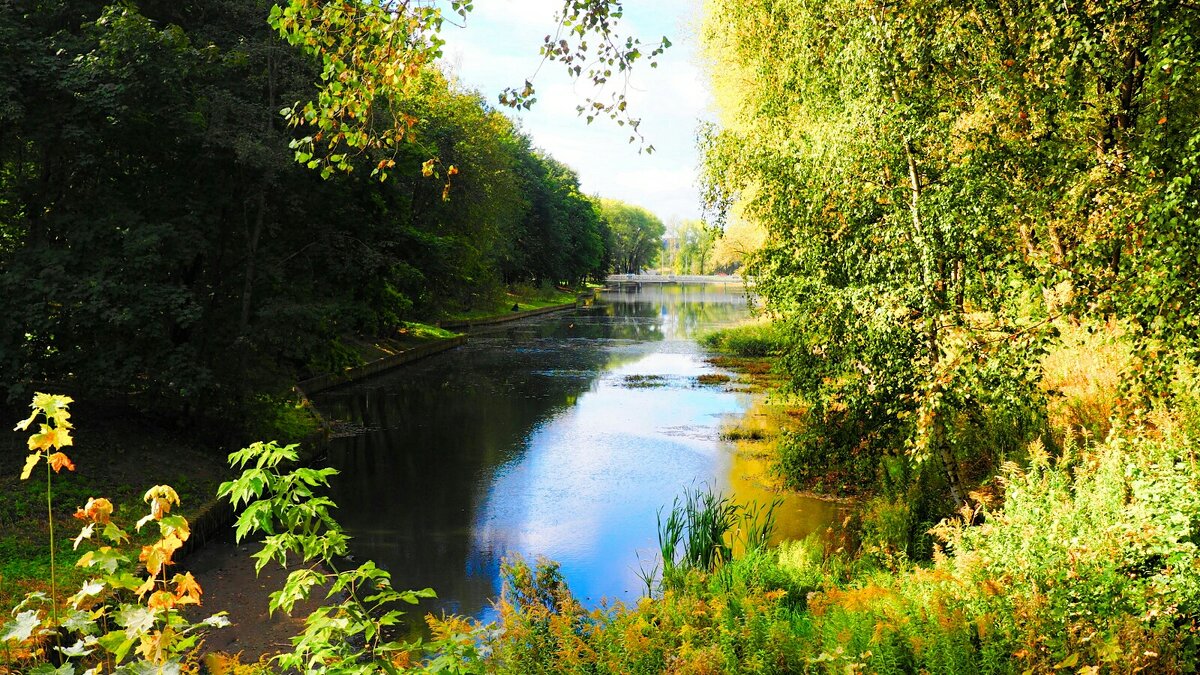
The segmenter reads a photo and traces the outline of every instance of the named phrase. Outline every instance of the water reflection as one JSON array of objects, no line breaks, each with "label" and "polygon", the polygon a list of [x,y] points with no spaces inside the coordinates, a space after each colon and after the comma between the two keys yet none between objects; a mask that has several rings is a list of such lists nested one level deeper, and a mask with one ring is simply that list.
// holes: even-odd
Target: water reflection
[{"label": "water reflection", "polygon": [[[672,287],[607,296],[594,307],[537,318],[473,335],[468,345],[369,381],[322,396],[318,403],[326,413],[361,426],[362,432],[334,442],[329,462],[341,471],[333,490],[356,557],[370,558],[391,571],[398,587],[434,587],[442,599],[430,608],[490,617],[489,601],[499,593],[499,561],[510,552],[556,559],[577,596],[593,603],[605,598],[631,600],[640,593],[639,560],[654,559],[656,511],[691,484],[707,483],[720,490],[766,494],[742,458],[717,437],[722,424],[741,415],[755,403],[755,395],[696,385],[696,376],[714,372],[693,340],[698,332],[745,319],[748,311],[744,295],[717,287]],[[816,503],[788,506],[809,514],[801,521],[781,513],[783,529],[799,537],[829,517],[826,506]],[[656,376],[649,386],[630,386],[641,376]]]}]

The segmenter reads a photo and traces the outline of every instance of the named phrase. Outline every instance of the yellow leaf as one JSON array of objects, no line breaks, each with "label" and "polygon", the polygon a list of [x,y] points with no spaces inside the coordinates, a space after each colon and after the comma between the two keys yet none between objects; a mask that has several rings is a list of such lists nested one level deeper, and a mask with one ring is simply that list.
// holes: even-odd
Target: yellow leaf
[{"label": "yellow leaf", "polygon": [[200,604],[200,597],[203,592],[200,586],[190,572],[183,574],[176,574],[173,581],[176,585],[176,594],[181,604]]},{"label": "yellow leaf", "polygon": [[158,575],[167,562],[170,554],[156,545],[149,545],[143,547],[139,560],[145,563],[148,573],[152,576]]},{"label": "yellow leaf", "polygon": [[147,607],[153,610],[169,610],[175,607],[175,596],[169,592],[160,590],[153,593],[148,600]]},{"label": "yellow leaf", "polygon": [[138,651],[144,659],[152,663],[160,665],[167,661],[167,649],[173,641],[174,632],[168,627],[165,632],[157,631],[142,636]]},{"label": "yellow leaf", "polygon": [[140,598],[150,591],[154,590],[155,584],[155,576],[148,576],[143,584],[138,587],[135,592],[139,598]]},{"label": "yellow leaf", "polygon": [[108,524],[111,520],[111,515],[114,508],[111,502],[105,498],[89,498],[87,504],[82,508],[77,510],[74,516],[80,519],[86,519],[101,524]]},{"label": "yellow leaf", "polygon": [[39,392],[35,394],[32,404],[33,406],[43,410],[52,412],[65,407],[74,402],[72,398],[68,396],[47,394]]},{"label": "yellow leaf", "polygon": [[42,457],[41,453],[33,453],[27,457],[25,465],[21,475],[21,480],[28,480],[33,469],[38,463]]},{"label": "yellow leaf", "polygon": [[75,470],[75,466],[68,456],[60,452],[56,452],[49,456],[48,461],[55,472],[58,473],[63,468],[73,471]]},{"label": "yellow leaf", "polygon": [[180,538],[171,533],[155,543],[144,547],[138,559],[145,563],[148,572],[153,576],[157,576],[164,567],[172,564],[172,554],[181,547],[183,543]]},{"label": "yellow leaf", "polygon": [[39,412],[40,411],[34,410],[29,417],[21,421],[14,427],[14,431],[26,431],[36,418]]},{"label": "yellow leaf", "polygon": [[1079,653],[1073,653],[1054,666],[1054,670],[1073,667],[1077,665],[1079,660]]},{"label": "yellow leaf", "polygon": [[64,428],[53,428],[46,424],[42,424],[40,433],[32,435],[28,440],[28,446],[30,450],[46,450],[52,447],[57,448],[68,446],[73,444],[73,440],[70,435],[69,430]]},{"label": "yellow leaf", "polygon": [[180,501],[177,493],[169,485],[158,485],[149,489],[144,496],[144,501],[151,505],[151,512],[154,519],[158,520],[170,512],[172,504],[179,505]]}]

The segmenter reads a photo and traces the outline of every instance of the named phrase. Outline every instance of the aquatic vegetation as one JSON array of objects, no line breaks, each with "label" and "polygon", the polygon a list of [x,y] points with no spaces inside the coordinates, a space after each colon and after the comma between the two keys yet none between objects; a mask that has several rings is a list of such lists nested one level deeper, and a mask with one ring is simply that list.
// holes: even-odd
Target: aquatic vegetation
[{"label": "aquatic vegetation", "polygon": [[667,386],[668,382],[665,376],[653,374],[632,374],[625,376],[622,380],[623,386],[630,388],[650,388]]},{"label": "aquatic vegetation", "polygon": [[765,440],[768,436],[767,430],[755,427],[737,426],[733,426],[722,430],[720,436],[722,440],[731,441],[738,441],[743,440],[758,441]]}]

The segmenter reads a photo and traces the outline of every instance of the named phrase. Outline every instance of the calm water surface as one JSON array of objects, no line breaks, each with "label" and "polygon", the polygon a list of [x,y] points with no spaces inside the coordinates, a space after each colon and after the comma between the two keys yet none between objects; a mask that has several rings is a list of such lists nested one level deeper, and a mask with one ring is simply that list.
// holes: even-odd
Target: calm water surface
[{"label": "calm water surface", "polygon": [[[750,312],[741,291],[694,286],[605,295],[597,305],[473,332],[469,344],[365,382],[323,394],[316,403],[328,415],[348,422],[360,431],[332,442],[330,465],[340,470],[333,493],[357,559],[372,559],[391,572],[397,588],[434,587],[441,599],[425,608],[494,618],[490,601],[500,593],[500,564],[505,555],[542,556],[558,561],[571,589],[587,605],[605,600],[634,601],[645,590],[638,571],[656,562],[656,512],[690,486],[705,484],[743,500],[775,497],[758,478],[762,467],[719,438],[720,429],[741,419],[761,395],[697,384],[698,375],[722,372],[708,364],[694,337],[705,331],[744,320]],[[800,538],[834,518],[834,505],[791,495],[779,512],[779,538]]]}]

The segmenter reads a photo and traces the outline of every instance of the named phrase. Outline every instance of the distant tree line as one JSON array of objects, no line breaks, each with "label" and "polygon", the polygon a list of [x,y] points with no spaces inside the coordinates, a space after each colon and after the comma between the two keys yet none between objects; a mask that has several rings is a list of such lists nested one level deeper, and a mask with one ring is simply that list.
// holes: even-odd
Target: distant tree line
[{"label": "distant tree line", "polygon": [[[280,109],[313,96],[321,64],[279,38],[266,22],[272,3],[263,0],[115,1],[0,1],[0,194],[0,379],[10,396],[24,396],[27,382],[69,381],[79,388],[206,414],[258,392],[280,390],[300,373],[327,370],[346,361],[339,335],[388,335],[401,321],[429,317],[440,311],[469,308],[496,296],[504,283],[576,284],[606,272],[625,230],[620,218],[611,231],[596,200],[582,194],[574,171],[538,150],[510,120],[427,65],[400,96],[376,105],[381,131],[399,115],[409,124],[406,140],[385,153],[365,150],[346,156],[349,167],[325,179],[299,162],[289,143],[305,132],[284,125]],[[370,176],[380,165],[388,168],[386,182]]]}]

